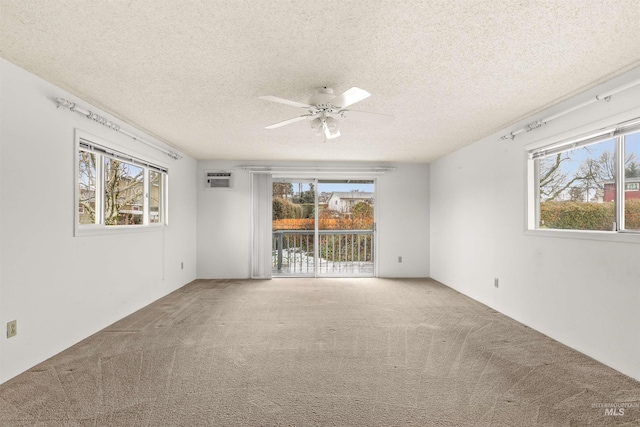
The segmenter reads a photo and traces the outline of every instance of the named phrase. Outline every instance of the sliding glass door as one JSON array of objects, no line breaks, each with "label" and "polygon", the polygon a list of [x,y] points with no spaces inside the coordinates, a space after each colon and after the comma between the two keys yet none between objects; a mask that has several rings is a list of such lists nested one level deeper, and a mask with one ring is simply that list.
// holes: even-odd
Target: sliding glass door
[{"label": "sliding glass door", "polygon": [[272,239],[272,276],[314,277],[316,265],[315,248],[316,222],[315,218],[316,204],[315,180],[285,179],[277,179],[273,178]]},{"label": "sliding glass door", "polygon": [[318,242],[318,276],[374,276],[374,181],[334,180],[323,180],[318,182],[319,205],[318,220],[319,235]]},{"label": "sliding glass door", "polygon": [[273,178],[272,246],[272,276],[310,277],[327,276],[335,277],[374,276],[375,231],[374,216],[374,180],[319,180],[281,179]]}]

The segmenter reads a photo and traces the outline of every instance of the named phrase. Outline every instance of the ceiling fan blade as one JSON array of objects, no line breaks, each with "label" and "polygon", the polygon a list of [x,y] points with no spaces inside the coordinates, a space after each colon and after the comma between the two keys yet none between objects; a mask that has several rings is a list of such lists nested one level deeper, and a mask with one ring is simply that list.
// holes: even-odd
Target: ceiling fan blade
[{"label": "ceiling fan blade", "polygon": [[325,134],[325,138],[327,139],[331,139],[339,137],[341,135],[338,129],[336,132],[332,134],[331,133],[327,124],[326,121],[323,120],[322,122],[322,126]]},{"label": "ceiling fan blade", "polygon": [[377,113],[367,112],[355,110],[341,110],[339,113],[347,119],[353,117],[357,119],[361,119],[374,120],[378,123],[384,123],[382,124],[390,123],[396,118],[392,115]]},{"label": "ceiling fan blade", "polygon": [[305,108],[310,108],[311,106],[307,104],[302,103],[295,101],[285,99],[273,96],[259,96],[259,98],[264,100],[281,103],[284,104],[296,107]]},{"label": "ceiling fan blade", "polygon": [[313,115],[304,115],[297,117],[293,118],[283,121],[267,126],[266,125],[266,129],[273,129],[293,123],[307,119]]},{"label": "ceiling fan blade", "polygon": [[343,108],[365,99],[371,95],[370,93],[362,89],[356,87],[352,87],[352,88],[337,96],[331,100],[331,104],[339,108]]}]

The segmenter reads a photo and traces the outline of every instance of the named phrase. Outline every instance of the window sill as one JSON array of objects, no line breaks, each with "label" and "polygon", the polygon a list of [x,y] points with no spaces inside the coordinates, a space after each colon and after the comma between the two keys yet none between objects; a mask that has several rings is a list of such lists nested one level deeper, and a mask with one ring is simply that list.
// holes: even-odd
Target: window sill
[{"label": "window sill", "polygon": [[103,235],[111,235],[136,233],[165,230],[168,226],[164,225],[150,225],[148,226],[115,226],[105,227],[101,226],[91,227],[76,227],[74,231],[74,236],[79,237]]},{"label": "window sill", "polygon": [[621,232],[594,231],[580,230],[543,229],[529,229],[523,234],[530,236],[558,238],[600,241],[630,243],[640,244],[640,232],[633,232],[629,231]]}]

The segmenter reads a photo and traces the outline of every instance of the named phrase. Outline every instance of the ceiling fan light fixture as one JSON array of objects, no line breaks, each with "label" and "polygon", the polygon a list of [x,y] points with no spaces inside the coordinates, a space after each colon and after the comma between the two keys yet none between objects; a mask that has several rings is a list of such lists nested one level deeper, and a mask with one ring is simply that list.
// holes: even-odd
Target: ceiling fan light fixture
[{"label": "ceiling fan light fixture", "polygon": [[326,117],[325,120],[326,124],[328,128],[331,133],[334,133],[339,131],[339,121],[337,120],[333,117]]},{"label": "ceiling fan light fixture", "polygon": [[[326,118],[322,118],[322,127],[324,131],[325,138],[328,139],[332,139],[340,136],[340,132],[337,128],[337,121],[334,120],[330,117]],[[331,125],[334,129],[331,129],[328,123],[329,119],[331,119]]]},{"label": "ceiling fan light fixture", "polygon": [[323,136],[328,139],[332,139],[340,136],[339,127],[340,122],[332,117],[319,117],[311,120],[311,127],[314,132],[316,136]]},{"label": "ceiling fan light fixture", "polygon": [[311,121],[311,127],[313,131],[314,131],[316,135],[322,135],[323,131],[323,127],[322,122],[320,118],[316,118]]}]

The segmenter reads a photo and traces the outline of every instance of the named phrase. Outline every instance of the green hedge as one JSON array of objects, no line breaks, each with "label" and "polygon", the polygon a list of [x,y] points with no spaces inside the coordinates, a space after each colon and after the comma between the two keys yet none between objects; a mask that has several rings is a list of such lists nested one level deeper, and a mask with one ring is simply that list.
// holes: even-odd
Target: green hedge
[{"label": "green hedge", "polygon": [[640,199],[634,199],[630,200],[625,200],[625,228],[629,230],[640,230]]},{"label": "green hedge", "polygon": [[[540,203],[540,228],[594,230],[611,231],[615,220],[615,205],[613,202],[603,203],[589,203],[548,201]],[[640,200],[635,199],[625,201],[625,228],[637,230],[640,229]]]},{"label": "green hedge", "polygon": [[273,209],[272,218],[275,220],[279,219],[296,218],[302,218],[303,210],[302,206],[295,204],[291,203],[288,201],[278,197],[273,197],[272,205]]}]

